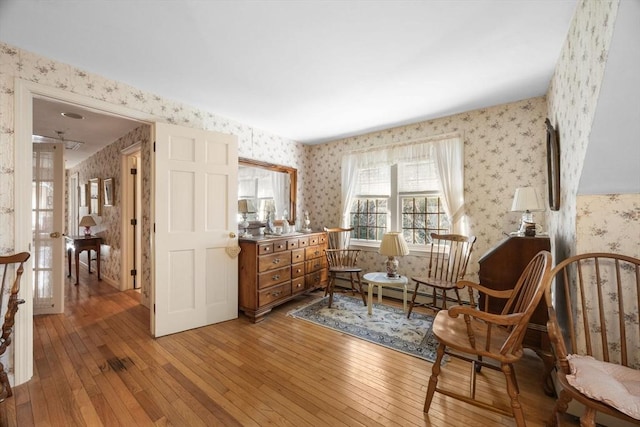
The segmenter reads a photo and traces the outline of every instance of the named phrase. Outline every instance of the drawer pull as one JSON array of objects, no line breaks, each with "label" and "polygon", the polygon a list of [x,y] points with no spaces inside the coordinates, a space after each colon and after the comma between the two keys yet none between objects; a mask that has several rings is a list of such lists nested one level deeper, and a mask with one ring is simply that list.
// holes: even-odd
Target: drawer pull
[{"label": "drawer pull", "polygon": [[279,291],[278,292],[274,292],[271,294],[273,297],[277,297],[281,295],[280,294],[283,292]]},{"label": "drawer pull", "polygon": [[276,275],[272,276],[273,281],[274,280],[276,280],[280,279],[280,275]]},{"label": "drawer pull", "polygon": [[278,258],[277,258],[273,260],[273,264],[277,264],[280,263],[280,259]]}]

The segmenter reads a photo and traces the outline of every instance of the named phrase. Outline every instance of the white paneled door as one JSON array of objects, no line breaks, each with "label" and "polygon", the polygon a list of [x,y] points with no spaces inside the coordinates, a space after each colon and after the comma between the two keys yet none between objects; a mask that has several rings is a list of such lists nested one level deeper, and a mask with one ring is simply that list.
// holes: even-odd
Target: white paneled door
[{"label": "white paneled door", "polygon": [[238,279],[237,258],[227,254],[227,246],[237,246],[237,141],[235,136],[214,132],[156,123],[155,130],[156,143],[154,168],[155,196],[154,212],[155,222],[155,255],[153,273],[155,284],[153,298],[155,313],[152,317],[152,330],[157,337],[236,318],[238,314]]},{"label": "white paneled door", "polygon": [[60,313],[64,311],[63,285],[64,281],[64,240],[62,236],[64,229],[64,144],[33,144],[32,159],[33,170],[32,179],[32,215],[33,249],[32,253],[33,265],[33,311],[34,315]]}]

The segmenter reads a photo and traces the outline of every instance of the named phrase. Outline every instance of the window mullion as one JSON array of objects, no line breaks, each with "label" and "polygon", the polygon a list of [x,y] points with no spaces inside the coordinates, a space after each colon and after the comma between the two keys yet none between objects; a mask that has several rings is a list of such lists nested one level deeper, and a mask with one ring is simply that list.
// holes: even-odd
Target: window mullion
[{"label": "window mullion", "polygon": [[390,174],[391,188],[391,192],[388,205],[390,218],[389,225],[391,230],[395,230],[398,231],[402,230],[401,218],[400,211],[400,202],[398,192],[398,188],[399,168],[397,163],[391,166]]}]

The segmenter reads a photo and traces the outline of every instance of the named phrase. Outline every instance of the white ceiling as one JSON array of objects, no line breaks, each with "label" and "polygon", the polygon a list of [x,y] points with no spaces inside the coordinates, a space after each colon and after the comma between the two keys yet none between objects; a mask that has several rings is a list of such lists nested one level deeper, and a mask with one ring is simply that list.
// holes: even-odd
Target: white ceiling
[{"label": "white ceiling", "polygon": [[541,95],[546,93],[578,0],[329,1],[325,0],[276,1],[112,0],[66,0],[62,1],[0,0],[0,40],[10,44],[170,99],[175,99],[271,133],[305,143],[314,143]]}]

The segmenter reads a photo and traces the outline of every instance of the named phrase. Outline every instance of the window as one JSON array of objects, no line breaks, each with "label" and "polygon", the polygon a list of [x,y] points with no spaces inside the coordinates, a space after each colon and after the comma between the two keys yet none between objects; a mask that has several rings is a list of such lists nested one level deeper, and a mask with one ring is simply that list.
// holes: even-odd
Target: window
[{"label": "window", "polygon": [[423,162],[400,163],[389,166],[385,165],[377,167],[358,170],[358,184],[355,197],[352,202],[350,213],[350,224],[354,229],[352,239],[379,241],[387,230],[402,230],[405,240],[410,244],[424,245],[429,242],[428,237],[431,232],[441,233],[450,231],[450,225],[441,200],[440,186],[434,161],[421,161]]},{"label": "window", "polygon": [[428,243],[428,235],[433,232],[442,233],[449,232],[467,234],[464,206],[464,188],[463,141],[459,134],[449,134],[409,143],[373,148],[346,154],[342,160],[342,225],[354,227],[352,238],[370,242],[380,241],[384,233],[391,230],[401,230],[407,242],[414,245],[424,245]]}]

